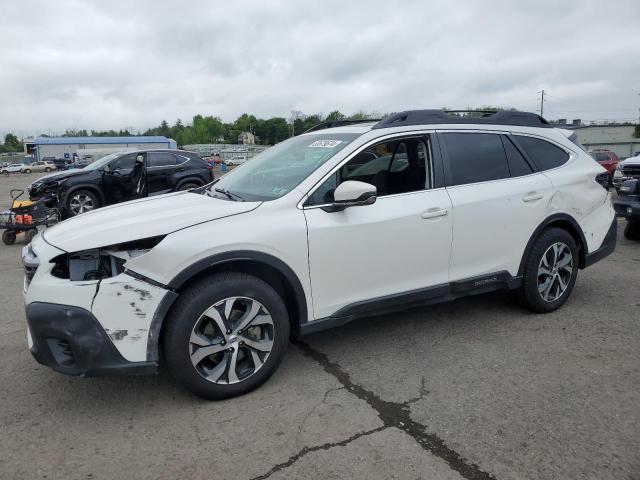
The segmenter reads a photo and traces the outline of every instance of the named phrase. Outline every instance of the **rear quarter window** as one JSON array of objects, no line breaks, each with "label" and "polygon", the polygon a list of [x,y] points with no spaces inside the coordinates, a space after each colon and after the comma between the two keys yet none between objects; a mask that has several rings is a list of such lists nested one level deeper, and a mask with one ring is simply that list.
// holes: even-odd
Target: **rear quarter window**
[{"label": "rear quarter window", "polygon": [[518,143],[527,155],[535,164],[539,170],[547,170],[559,167],[566,163],[569,159],[569,154],[565,151],[549,142],[538,138],[518,135],[514,135]]}]

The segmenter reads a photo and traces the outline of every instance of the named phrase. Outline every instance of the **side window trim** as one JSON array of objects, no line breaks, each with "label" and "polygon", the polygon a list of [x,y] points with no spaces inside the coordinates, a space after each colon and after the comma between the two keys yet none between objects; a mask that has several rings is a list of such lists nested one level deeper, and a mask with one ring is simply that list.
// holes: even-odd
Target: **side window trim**
[{"label": "side window trim", "polygon": [[510,165],[508,152],[506,150],[505,142],[510,142],[523,157],[525,161],[529,166],[532,170],[531,175],[539,172],[539,170],[531,158],[524,151],[521,146],[517,144],[516,139],[510,134],[502,134],[501,138],[503,142],[503,147],[507,156],[508,165],[510,170],[511,178],[516,178],[519,176],[514,176],[511,170],[511,165]]},{"label": "side window trim", "polygon": [[[427,152],[430,157],[424,165],[431,173],[435,168],[435,161],[431,144],[436,133],[433,129],[425,132],[401,132],[394,134],[390,134],[373,139],[361,146],[350,154],[336,165],[315,184],[308,191],[297,204],[297,208],[304,210],[323,207],[329,204],[306,205],[313,194],[333,175],[340,172],[343,166],[348,163],[361,153],[371,147],[382,143],[394,141],[400,142],[404,140],[417,139],[423,142],[427,148]],[[427,175],[425,182],[425,188],[419,191],[405,192],[399,194],[385,195],[383,198],[422,192],[443,187],[436,187],[433,180],[429,178],[433,173]]]}]

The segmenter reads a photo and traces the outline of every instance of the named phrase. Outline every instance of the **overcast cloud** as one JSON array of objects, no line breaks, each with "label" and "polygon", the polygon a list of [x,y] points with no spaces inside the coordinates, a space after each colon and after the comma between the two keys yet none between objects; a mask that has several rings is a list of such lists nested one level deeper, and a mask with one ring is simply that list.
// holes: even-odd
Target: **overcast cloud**
[{"label": "overcast cloud", "polygon": [[229,122],[245,111],[262,117],[287,116],[291,110],[326,113],[335,109],[348,113],[360,110],[385,112],[413,108],[501,105],[532,111],[539,109],[538,91],[544,88],[549,94],[544,113],[548,118],[637,119],[640,102],[640,1],[388,1],[202,1],[24,1],[6,0],[0,10],[0,133],[61,133],[66,129],[149,128],[164,119],[189,121],[194,114],[216,115]]}]

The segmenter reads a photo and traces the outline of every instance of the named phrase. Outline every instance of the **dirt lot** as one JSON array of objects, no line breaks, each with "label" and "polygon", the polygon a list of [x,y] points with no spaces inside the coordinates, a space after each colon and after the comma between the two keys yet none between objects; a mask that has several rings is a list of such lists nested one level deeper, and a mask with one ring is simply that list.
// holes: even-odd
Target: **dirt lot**
[{"label": "dirt lot", "polygon": [[[620,237],[617,249],[609,258],[580,273],[573,296],[560,311],[540,317],[519,309],[507,293],[490,294],[397,314],[360,320],[345,327],[307,337],[291,345],[281,368],[265,386],[250,395],[224,402],[205,402],[184,392],[167,376],[89,379],[65,377],[35,363],[27,349],[22,297],[21,238],[12,248],[0,244],[0,302],[0,350],[3,354],[0,382],[0,478],[121,478],[238,478],[567,479],[640,479],[640,245]],[[23,187],[38,175],[0,176],[0,210],[6,207],[10,187]]]}]

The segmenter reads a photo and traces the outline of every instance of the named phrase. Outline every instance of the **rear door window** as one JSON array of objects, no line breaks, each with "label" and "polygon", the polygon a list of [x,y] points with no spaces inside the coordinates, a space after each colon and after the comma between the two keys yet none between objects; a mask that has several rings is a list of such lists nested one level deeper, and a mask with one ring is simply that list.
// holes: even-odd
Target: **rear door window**
[{"label": "rear door window", "polygon": [[148,156],[148,167],[162,167],[173,166],[177,164],[176,158],[171,154],[167,152],[151,152],[147,154]]},{"label": "rear door window", "polygon": [[514,135],[518,144],[521,146],[527,155],[535,164],[539,170],[547,170],[559,167],[566,163],[569,159],[569,154],[560,148],[547,141],[537,138],[519,135]]},{"label": "rear door window", "polygon": [[500,135],[496,134],[474,133],[443,133],[441,136],[448,159],[450,168],[450,174],[447,182],[449,186],[461,185],[510,178],[507,159]]}]

